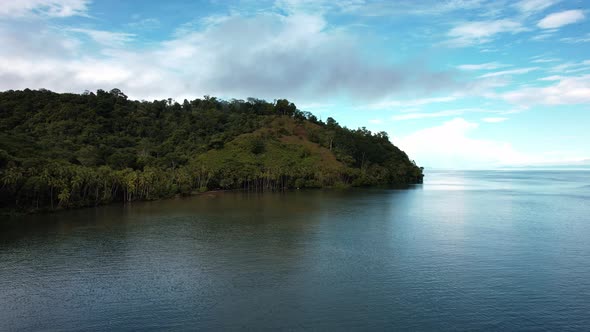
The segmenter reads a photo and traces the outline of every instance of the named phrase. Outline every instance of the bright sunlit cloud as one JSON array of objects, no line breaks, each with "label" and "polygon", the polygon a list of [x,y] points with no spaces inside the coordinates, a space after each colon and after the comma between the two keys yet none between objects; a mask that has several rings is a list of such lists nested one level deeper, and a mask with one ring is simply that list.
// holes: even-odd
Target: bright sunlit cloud
[{"label": "bright sunlit cloud", "polygon": [[585,19],[584,11],[578,10],[568,10],[563,12],[553,13],[540,20],[537,25],[541,28],[546,29],[552,29],[559,28],[563,26],[571,24],[576,23]]},{"label": "bright sunlit cloud", "polygon": [[484,139],[479,139],[472,137],[472,133],[478,129],[479,123],[470,122],[462,118],[455,118],[440,125],[420,130],[404,137],[397,138],[394,142],[417,160],[433,160],[431,167],[452,168],[461,165],[466,168],[497,167],[504,164],[519,163],[525,162],[526,158],[514,149],[509,142]]}]

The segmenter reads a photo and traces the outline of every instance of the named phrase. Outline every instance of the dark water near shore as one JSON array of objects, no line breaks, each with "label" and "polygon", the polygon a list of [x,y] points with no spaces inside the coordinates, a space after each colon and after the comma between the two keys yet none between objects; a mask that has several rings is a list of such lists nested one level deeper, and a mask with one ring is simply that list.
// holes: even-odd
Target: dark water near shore
[{"label": "dark water near shore", "polygon": [[425,184],[405,190],[365,189],[342,191],[309,191],[274,194],[223,193],[166,201],[118,205],[0,221],[0,331],[63,330],[173,330],[220,329],[409,330],[587,330],[590,325],[590,171],[509,171],[475,172],[428,172]]}]

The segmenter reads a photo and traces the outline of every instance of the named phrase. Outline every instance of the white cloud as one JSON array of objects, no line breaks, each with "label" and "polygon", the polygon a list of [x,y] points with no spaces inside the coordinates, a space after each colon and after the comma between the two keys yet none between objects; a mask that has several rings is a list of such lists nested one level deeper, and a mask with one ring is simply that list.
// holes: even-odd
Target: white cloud
[{"label": "white cloud", "polygon": [[554,36],[555,36],[555,34],[556,30],[545,30],[545,31],[532,37],[531,36],[531,40],[536,41],[544,41]]},{"label": "white cloud", "polygon": [[372,119],[368,121],[369,123],[374,124],[382,124],[383,122],[383,120],[379,119]]},{"label": "white cloud", "polygon": [[135,21],[131,22],[127,24],[128,27],[133,29],[148,30],[159,28],[161,24],[160,20],[156,18],[149,18],[139,19],[139,18]]},{"label": "white cloud", "polygon": [[560,12],[557,13],[553,13],[547,16],[538,22],[537,26],[544,29],[552,29],[559,28],[566,25],[575,23],[584,20],[585,16],[582,10],[568,10]]},{"label": "white cloud", "polygon": [[538,105],[561,105],[584,104],[590,103],[590,75],[584,75],[582,76],[560,77],[552,77],[556,83],[546,87],[532,87],[520,89],[502,94],[501,97],[505,100],[509,102],[525,106]]},{"label": "white cloud", "polygon": [[453,28],[448,33],[448,35],[451,39],[445,43],[450,46],[465,46],[490,42],[495,35],[503,33],[518,33],[526,30],[520,22],[507,19],[500,19],[502,20],[482,21],[470,22],[461,24]]},{"label": "white cloud", "polygon": [[62,17],[86,15],[90,1],[91,0],[4,0],[0,6],[0,17],[9,17],[13,18],[27,16],[33,16]]},{"label": "white cloud", "polygon": [[552,58],[537,58],[533,60],[530,62],[537,63],[547,63],[560,61],[560,59]]},{"label": "white cloud", "polygon": [[389,100],[381,102],[370,104],[358,108],[369,109],[383,109],[398,108],[402,107],[405,108],[419,106],[436,103],[443,103],[455,101],[458,98],[454,96],[446,96],[442,97],[425,98],[405,100]]},{"label": "white cloud", "polygon": [[399,112],[407,113],[410,112],[417,112],[421,110],[419,107],[410,107],[406,108],[398,109]]},{"label": "white cloud", "polygon": [[513,147],[511,143],[499,140],[477,138],[478,123],[468,121],[462,118],[455,118],[439,125],[419,130],[403,137],[393,137],[392,142],[411,156],[420,165],[438,168],[467,169],[476,169],[497,168],[505,166],[510,166],[560,164],[565,164],[588,159],[587,155],[582,154],[578,151],[570,151],[525,153]]},{"label": "white cloud", "polygon": [[508,120],[508,118],[502,117],[490,117],[486,118],[483,118],[482,121],[490,123],[496,123],[503,122],[507,120]]},{"label": "white cloud", "polygon": [[559,39],[563,42],[570,43],[581,43],[590,42],[590,33],[588,33],[588,34],[577,37],[567,37]]},{"label": "white cloud", "polygon": [[487,62],[489,63],[475,64],[466,64],[457,66],[458,69],[463,70],[469,71],[488,70],[492,70],[505,67],[509,67],[510,65],[503,64],[496,62]]},{"label": "white cloud", "polygon": [[455,118],[440,125],[420,130],[406,136],[392,140],[395,144],[411,156],[420,164],[424,164],[424,160],[430,163],[426,166],[445,168],[478,168],[495,167],[505,164],[510,164],[527,161],[525,157],[513,149],[510,143],[498,141],[473,138],[472,133],[479,127],[479,123],[469,122],[461,118]]},{"label": "white cloud", "polygon": [[65,30],[57,30],[38,24],[36,33],[31,33],[17,26],[0,26],[0,44],[5,45],[0,50],[0,90],[31,88],[32,89],[45,88],[60,92],[81,92],[85,90],[109,89],[118,87],[133,98],[166,97],[176,97],[176,93],[185,89],[177,76],[148,61],[150,54],[124,53],[111,56],[101,56],[100,44],[97,52],[93,41],[82,42],[75,34]]},{"label": "white cloud", "polygon": [[278,0],[274,2],[274,7],[290,13],[324,13],[329,12],[333,14],[353,14],[361,16],[370,17],[418,15],[418,16],[429,15],[441,15],[455,12],[485,8],[484,12],[490,12],[495,10],[496,4],[492,2],[487,2],[484,0],[447,0],[443,1],[437,0],[407,1],[378,1],[356,0],[342,0],[338,1],[330,0]]},{"label": "white cloud", "polygon": [[127,33],[104,31],[100,30],[86,29],[76,28],[72,28],[67,31],[85,34],[91,38],[98,43],[107,46],[120,46],[128,42],[132,41],[135,36],[134,34]]},{"label": "white cloud", "polygon": [[557,75],[554,75],[550,76],[539,78],[540,81],[558,81],[564,78],[563,76]]},{"label": "white cloud", "polygon": [[[461,115],[467,113],[482,113],[502,115],[517,113],[523,111],[520,109],[498,110],[479,108],[458,108],[432,112],[420,112],[419,110],[409,111],[411,112],[404,111],[400,111],[404,114],[400,114],[392,116],[391,119],[396,121],[409,120],[429,118],[444,117],[456,116]],[[493,122],[494,119],[506,119],[504,118],[497,118],[489,117],[487,122]]]},{"label": "white cloud", "polygon": [[[322,16],[301,14],[286,15],[272,14],[259,14],[245,17],[235,15],[193,26],[186,26],[171,39],[136,50],[131,44],[134,34],[75,28],[57,30],[46,25],[39,28],[40,33],[19,32],[17,28],[0,25],[0,62],[9,63],[30,69],[29,73],[13,66],[3,66],[0,72],[0,89],[46,88],[62,92],[76,92],[117,87],[133,98],[192,98],[206,94],[228,97],[243,98],[253,96],[272,99],[282,97],[299,102],[324,101],[329,97],[344,96],[362,101],[385,98],[408,92],[427,95],[457,87],[450,72],[431,71],[425,68],[406,64],[376,63],[366,58],[362,52],[361,41],[348,31],[330,28]],[[90,68],[109,68],[125,74],[116,74],[109,80],[112,70],[96,71],[97,78],[76,72],[81,68],[85,72],[90,71],[76,63],[84,63]],[[35,65],[49,62],[53,69],[52,74],[35,71]],[[66,39],[73,47],[57,51],[57,45],[65,44]]]},{"label": "white cloud", "polygon": [[495,72],[489,73],[479,76],[481,78],[487,78],[492,77],[503,76],[520,74],[524,74],[540,69],[537,67],[527,67],[529,68],[524,68],[509,70]]},{"label": "white cloud", "polygon": [[298,107],[299,109],[308,111],[312,111],[325,110],[330,108],[334,106],[334,104],[329,103],[325,103],[311,102],[313,103],[299,104]]},{"label": "white cloud", "polygon": [[392,116],[391,119],[396,121],[407,120],[440,117],[446,117],[459,115],[465,112],[463,110],[448,110],[435,112],[425,113],[422,112],[408,113],[405,114]]},{"label": "white cloud", "polygon": [[342,1],[320,0],[277,0],[273,5],[282,10],[292,13],[314,13],[330,11],[347,12],[357,11],[365,5],[365,0],[350,0]]},{"label": "white cloud", "polygon": [[587,61],[575,62],[568,62],[554,66],[550,69],[550,71],[562,74],[568,74],[575,73],[586,70],[590,69],[590,60],[585,60]]},{"label": "white cloud", "polygon": [[529,14],[542,11],[554,5],[561,0],[522,0],[515,4],[515,5],[520,11],[524,13]]}]

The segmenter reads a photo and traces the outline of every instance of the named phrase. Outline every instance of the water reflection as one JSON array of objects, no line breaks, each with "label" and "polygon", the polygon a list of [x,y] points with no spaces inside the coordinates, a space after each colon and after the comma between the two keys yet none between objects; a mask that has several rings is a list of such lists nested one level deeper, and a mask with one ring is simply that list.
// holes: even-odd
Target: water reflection
[{"label": "water reflection", "polygon": [[420,329],[578,329],[590,323],[585,315],[590,309],[587,299],[590,249],[588,242],[590,206],[588,188],[580,187],[590,174],[513,174],[505,172],[430,172],[424,185],[407,190],[382,188],[339,191],[299,191],[280,194],[215,193],[191,198],[111,206],[28,217],[0,224],[0,330],[241,329]]}]

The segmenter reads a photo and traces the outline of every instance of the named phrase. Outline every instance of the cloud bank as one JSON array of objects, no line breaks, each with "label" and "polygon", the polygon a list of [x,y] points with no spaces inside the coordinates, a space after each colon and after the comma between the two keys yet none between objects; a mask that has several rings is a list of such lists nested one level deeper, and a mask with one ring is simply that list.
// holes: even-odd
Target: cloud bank
[{"label": "cloud bank", "polygon": [[205,94],[241,98],[252,96],[267,98],[285,97],[305,102],[331,97],[343,96],[357,100],[381,98],[403,93],[426,94],[451,88],[456,85],[451,72],[430,70],[422,64],[371,62],[362,51],[361,42],[352,34],[329,27],[322,16],[297,13],[289,15],[273,14],[260,14],[250,17],[236,15],[224,16],[179,29],[174,36],[148,49],[138,50],[132,46],[134,34],[81,28],[55,29],[40,20],[36,23],[40,34],[21,32],[16,28],[0,25],[0,43],[5,46],[0,51],[0,89],[47,88],[52,90],[73,92],[118,87],[134,98],[198,97]]},{"label": "cloud bank", "polygon": [[418,161],[423,160],[430,160],[436,167],[445,168],[453,168],[460,164],[464,168],[479,168],[492,165],[496,167],[505,164],[521,163],[527,160],[524,156],[514,150],[512,146],[506,142],[473,138],[472,134],[479,127],[478,123],[466,121],[462,118],[455,118],[437,126],[419,130],[407,136],[396,139],[394,143]]}]

